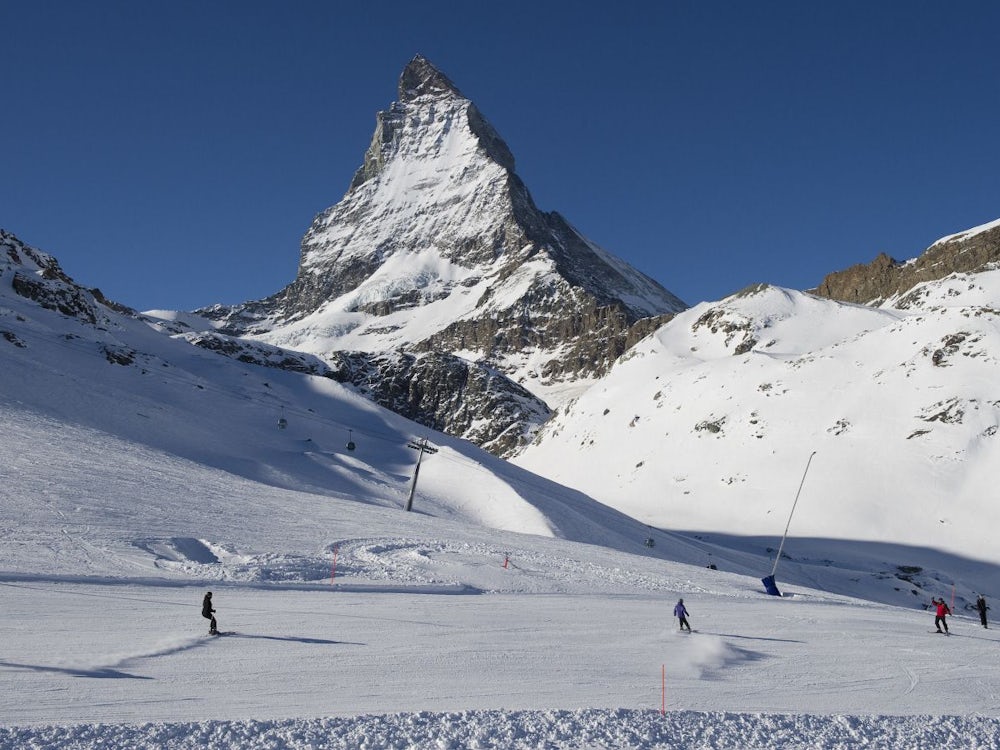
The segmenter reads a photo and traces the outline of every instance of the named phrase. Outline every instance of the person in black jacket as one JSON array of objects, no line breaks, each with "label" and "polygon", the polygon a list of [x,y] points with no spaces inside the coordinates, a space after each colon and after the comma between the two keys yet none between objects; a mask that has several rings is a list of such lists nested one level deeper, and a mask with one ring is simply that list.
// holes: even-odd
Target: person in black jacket
[{"label": "person in black jacket", "polygon": [[987,617],[986,612],[989,608],[984,597],[981,593],[977,598],[976,607],[980,616],[982,627],[987,628]]},{"label": "person in black jacket", "polygon": [[202,616],[210,620],[210,629],[209,634],[218,634],[216,618],[214,616],[215,610],[212,605],[212,592],[207,592],[203,600]]}]

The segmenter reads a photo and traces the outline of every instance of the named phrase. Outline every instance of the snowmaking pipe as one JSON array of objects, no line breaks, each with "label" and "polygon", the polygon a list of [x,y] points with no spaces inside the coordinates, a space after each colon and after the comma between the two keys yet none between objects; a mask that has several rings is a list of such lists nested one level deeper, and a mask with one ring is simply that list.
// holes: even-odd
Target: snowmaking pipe
[{"label": "snowmaking pipe", "polygon": [[774,576],[781,557],[783,547],[800,494],[813,457],[817,454],[814,450],[810,455],[797,492],[793,504],[777,553],[770,576]]}]

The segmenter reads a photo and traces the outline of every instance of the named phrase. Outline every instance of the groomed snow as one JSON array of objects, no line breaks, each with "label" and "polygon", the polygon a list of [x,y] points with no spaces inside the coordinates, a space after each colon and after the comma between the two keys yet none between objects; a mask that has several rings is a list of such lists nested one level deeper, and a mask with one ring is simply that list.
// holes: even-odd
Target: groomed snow
[{"label": "groomed snow", "polygon": [[[518,534],[394,508],[373,492],[390,474],[324,495],[275,487],[70,422],[4,399],[5,439],[0,444],[4,546],[0,551],[3,639],[0,748],[63,748],[708,747],[929,747],[947,741],[954,747],[996,747],[999,677],[990,669],[1000,638],[965,616],[952,620],[953,637],[933,635],[929,613],[842,597],[783,583],[784,599],[766,597],[757,578],[733,572],[740,562],[707,545],[723,569],[710,569],[553,537]],[[472,506],[481,501],[482,469],[452,461],[446,469]],[[198,611],[202,594],[211,588],[224,637],[211,638]],[[669,610],[678,596],[686,598],[697,633],[675,633]],[[698,541],[659,535],[656,552],[684,557]],[[608,540],[632,536],[635,550],[642,551],[638,528],[611,514]],[[251,453],[266,433],[233,433],[230,444]],[[377,457],[356,458],[355,471],[380,473]],[[416,507],[457,507],[420,491]],[[573,516],[549,504],[548,514],[568,525]],[[433,456],[423,466],[429,479],[441,468]],[[170,404],[161,404],[160,420],[172,420]],[[211,444],[190,445],[210,457]]]}]

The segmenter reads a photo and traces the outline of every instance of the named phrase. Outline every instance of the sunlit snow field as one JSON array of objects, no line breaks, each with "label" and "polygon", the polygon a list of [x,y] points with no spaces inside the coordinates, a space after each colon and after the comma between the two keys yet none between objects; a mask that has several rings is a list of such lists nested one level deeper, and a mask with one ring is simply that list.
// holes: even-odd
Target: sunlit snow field
[{"label": "sunlit snow field", "polygon": [[[4,413],[17,440],[0,443],[5,540],[0,567],[3,632],[0,747],[526,747],[851,747],[869,741],[875,747],[998,746],[1000,676],[993,667],[1000,637],[967,617],[953,619],[953,637],[934,635],[931,614],[788,586],[782,599],[766,596],[756,578],[558,539],[496,531],[338,497],[276,489],[68,424],[62,425],[7,404]],[[209,637],[199,606],[205,590],[213,590],[223,637]],[[695,634],[677,633],[670,610],[681,595],[690,609]],[[78,452],[101,454],[102,462],[78,464]]]}]

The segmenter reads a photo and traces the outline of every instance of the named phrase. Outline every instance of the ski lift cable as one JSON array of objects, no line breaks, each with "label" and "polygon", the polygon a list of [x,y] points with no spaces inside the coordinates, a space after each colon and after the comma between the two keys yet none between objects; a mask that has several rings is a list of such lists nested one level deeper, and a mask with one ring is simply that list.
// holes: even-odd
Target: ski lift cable
[{"label": "ski lift cable", "polygon": [[[397,446],[401,441],[410,442],[422,439],[405,433],[391,433],[360,428],[352,424],[324,416],[304,408],[281,404],[282,412],[294,417],[313,421],[324,425],[346,429],[349,433],[349,442],[353,442],[353,433],[357,433],[366,439],[382,441]],[[209,380],[204,380],[184,370],[187,375],[179,375],[169,370],[155,371],[155,377],[185,387],[197,387],[201,390],[241,401],[259,405],[267,409],[274,408],[273,399],[280,398],[273,393],[243,394],[219,387]],[[71,339],[35,331],[34,335],[58,346],[81,352],[100,359],[102,354],[94,345],[101,346],[103,342]],[[463,465],[472,470],[495,476],[493,472],[469,459],[450,453],[439,455],[442,459]],[[507,477],[505,481],[549,493],[549,489],[529,480]],[[207,353],[202,355],[206,361],[214,363],[214,355]],[[265,402],[264,395],[270,400]]]}]

